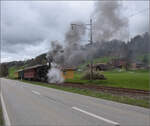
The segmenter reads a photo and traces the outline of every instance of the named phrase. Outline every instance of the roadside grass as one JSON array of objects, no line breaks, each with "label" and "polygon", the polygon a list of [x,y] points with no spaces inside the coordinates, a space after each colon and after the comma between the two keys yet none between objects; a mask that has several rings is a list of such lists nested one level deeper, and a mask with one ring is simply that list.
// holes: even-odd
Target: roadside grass
[{"label": "roadside grass", "polygon": [[0,126],[3,126],[4,125],[3,118],[2,108],[1,103],[1,99],[0,101]]},{"label": "roadside grass", "polygon": [[66,87],[58,85],[50,84],[41,82],[37,82],[33,81],[22,80],[22,82],[27,82],[25,83],[32,84],[42,86],[50,88],[53,88],[65,91],[76,93],[88,96],[97,97],[95,98],[100,98],[104,99],[118,102],[132,105],[139,106],[147,108],[150,108],[150,101],[148,100],[140,99],[136,99],[125,96],[113,95],[114,94],[99,92],[86,89],[82,89],[70,87]]},{"label": "roadside grass", "polygon": [[108,86],[116,87],[127,88],[135,89],[150,90],[149,78],[149,74],[148,70],[143,70],[121,71],[114,70],[112,71],[100,72],[108,79],[104,80],[95,80],[89,81],[91,80],[86,80],[82,79],[83,73],[84,72],[76,72],[74,78],[75,79],[67,79],[66,82],[78,83],[87,84],[99,85]]}]

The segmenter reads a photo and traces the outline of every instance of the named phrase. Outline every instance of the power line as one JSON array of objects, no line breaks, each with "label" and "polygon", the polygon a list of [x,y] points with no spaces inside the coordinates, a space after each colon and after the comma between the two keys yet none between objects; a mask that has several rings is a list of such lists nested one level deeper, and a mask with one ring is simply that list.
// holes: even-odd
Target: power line
[{"label": "power line", "polygon": [[147,11],[148,10],[150,9],[148,8],[141,10],[134,14],[128,16],[128,18],[130,18],[139,14]]}]

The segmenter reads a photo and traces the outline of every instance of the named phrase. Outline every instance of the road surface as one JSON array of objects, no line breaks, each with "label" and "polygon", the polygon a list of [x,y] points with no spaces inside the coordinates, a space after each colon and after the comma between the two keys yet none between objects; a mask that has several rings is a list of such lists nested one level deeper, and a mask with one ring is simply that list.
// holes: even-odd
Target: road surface
[{"label": "road surface", "polygon": [[114,102],[95,98],[67,92],[50,88],[39,86],[29,84],[18,81],[1,78],[1,99],[3,103],[3,107],[5,115],[6,124],[14,126],[29,126],[33,125],[54,126],[113,126],[117,125],[124,126],[149,126],[150,122],[149,120],[150,114],[150,110],[140,107],[133,106]]}]

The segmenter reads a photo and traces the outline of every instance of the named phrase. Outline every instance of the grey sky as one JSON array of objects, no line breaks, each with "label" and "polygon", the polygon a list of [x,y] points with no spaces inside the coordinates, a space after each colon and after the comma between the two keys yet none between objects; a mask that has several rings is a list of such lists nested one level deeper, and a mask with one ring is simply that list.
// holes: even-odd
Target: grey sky
[{"label": "grey sky", "polygon": [[[63,43],[64,39],[64,35],[70,25],[71,21],[79,21],[88,22],[91,14],[93,11],[94,6],[94,2],[90,1],[91,2],[85,1],[78,1],[62,2],[58,1],[40,2],[42,1],[37,2],[21,1],[23,2],[12,1],[12,2],[8,1],[6,2],[2,2],[1,9],[2,13],[1,18],[1,38],[2,36],[1,45],[1,62],[16,60],[22,60],[34,57],[40,54],[48,51],[50,47],[50,41],[54,40],[58,40]],[[141,13],[129,18],[129,23],[130,37],[137,35],[135,34],[140,34],[148,30],[149,20],[149,14],[148,10],[142,13]],[[136,2],[138,1],[124,1],[120,3],[124,4],[123,5],[122,12],[125,16],[129,17],[131,15],[135,14],[141,10],[146,9],[144,8],[149,8],[148,2],[144,1]]]}]

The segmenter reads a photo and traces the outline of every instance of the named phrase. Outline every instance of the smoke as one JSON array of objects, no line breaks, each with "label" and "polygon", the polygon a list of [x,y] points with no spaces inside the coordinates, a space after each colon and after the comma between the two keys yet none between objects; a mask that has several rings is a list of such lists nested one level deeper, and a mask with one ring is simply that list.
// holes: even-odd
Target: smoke
[{"label": "smoke", "polygon": [[66,33],[65,36],[65,46],[66,44],[64,51],[64,60],[65,58],[64,62],[65,60],[64,64],[68,65],[72,64],[73,65],[78,65],[80,63],[85,61],[85,56],[83,50],[82,51],[81,46],[82,42],[81,41],[84,36],[86,32],[85,24],[83,22],[77,21],[75,22],[70,23],[72,24],[76,24],[78,25],[74,25],[70,26],[70,27]]},{"label": "smoke", "polygon": [[48,77],[48,82],[51,83],[59,84],[64,82],[64,77],[63,79],[62,73],[60,69],[57,64],[53,63],[51,63],[51,70],[50,68],[47,75]]},{"label": "smoke", "polygon": [[[67,45],[68,46],[76,46],[81,44],[81,40],[82,38],[85,34],[85,29],[86,31],[85,24],[83,22],[77,21],[78,22],[73,22],[71,23],[72,25],[66,33],[65,36],[65,42]],[[75,24],[77,25],[74,25]]]},{"label": "smoke", "polygon": [[[76,66],[88,60],[91,60],[94,56],[98,56],[100,52],[101,48],[102,50],[103,48],[102,42],[107,41],[114,39],[120,39],[127,38],[128,33],[127,30],[128,26],[128,22],[127,18],[123,17],[121,14],[121,7],[122,9],[121,3],[120,5],[118,1],[109,1],[103,2],[105,1],[98,1],[100,2],[95,2],[95,7],[93,12],[91,16],[93,17],[93,45],[89,45],[89,44],[83,46],[82,43],[82,39],[85,37],[86,33],[86,24],[80,21],[73,22],[70,24],[78,24],[70,26],[65,35],[64,45],[58,44],[61,42],[56,41],[52,41],[51,44],[52,49],[48,52],[47,57],[49,61],[54,62],[62,66],[66,65],[71,66]],[[88,44],[88,39],[87,42]]]},{"label": "smoke", "polygon": [[103,40],[108,41],[108,40],[117,39],[124,39],[128,37],[128,19],[122,15],[121,10],[124,7],[117,1],[100,1],[95,3],[95,8],[93,13],[92,16],[94,20],[93,23],[94,30],[93,31],[93,37],[95,41],[99,41],[99,42]]}]

